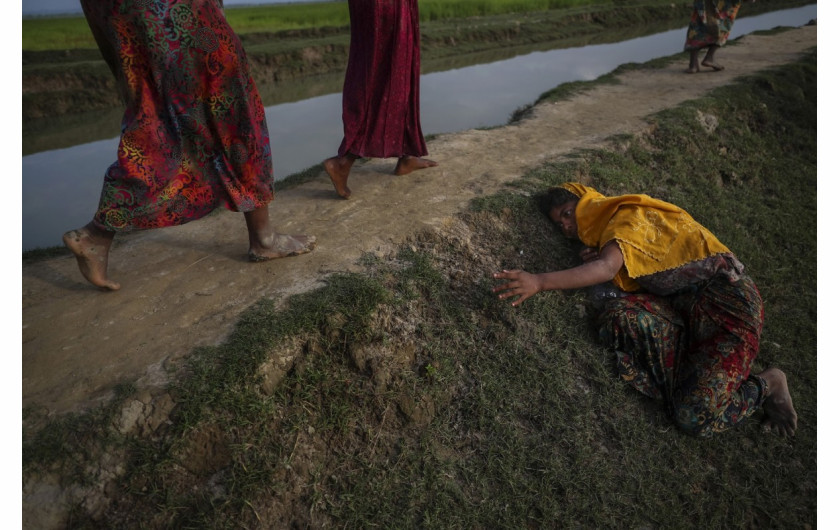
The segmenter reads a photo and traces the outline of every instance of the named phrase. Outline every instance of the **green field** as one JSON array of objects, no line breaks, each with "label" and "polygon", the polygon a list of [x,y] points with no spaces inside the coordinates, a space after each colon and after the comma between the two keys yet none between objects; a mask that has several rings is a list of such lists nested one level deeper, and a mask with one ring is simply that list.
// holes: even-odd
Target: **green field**
[{"label": "green field", "polygon": [[[267,32],[322,27],[338,27],[349,26],[349,17],[346,2],[333,2],[309,3],[277,5],[266,7],[228,8],[225,12],[230,24],[237,33]],[[626,2],[600,2],[589,0],[419,0],[420,22],[503,14],[544,11],[551,9],[564,9],[576,6],[626,4]]]},{"label": "green field", "polygon": [[[338,1],[270,5],[272,6],[226,8],[226,15],[231,26],[237,34],[282,31],[329,27],[349,27],[349,17],[346,2]],[[421,22],[522,12],[544,11],[551,9],[563,9],[580,6],[619,7],[669,5],[673,3],[667,0],[625,1],[559,0],[419,0]],[[22,28],[23,38],[22,49],[32,51],[55,50],[96,47],[87,25],[83,17],[24,18]]]}]

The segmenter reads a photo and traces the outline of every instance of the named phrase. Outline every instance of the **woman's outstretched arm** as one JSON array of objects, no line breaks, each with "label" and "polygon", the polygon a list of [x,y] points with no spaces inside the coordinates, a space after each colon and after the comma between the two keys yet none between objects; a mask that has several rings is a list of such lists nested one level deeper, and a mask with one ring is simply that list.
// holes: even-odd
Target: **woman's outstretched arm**
[{"label": "woman's outstretched arm", "polygon": [[492,292],[499,293],[499,299],[505,299],[515,296],[519,296],[511,305],[517,306],[538,292],[549,290],[557,290],[581,288],[599,284],[613,279],[624,264],[623,256],[619,246],[614,240],[603,247],[596,258],[581,265],[570,269],[540,274],[533,274],[520,270],[509,271],[505,270],[493,274],[494,279],[511,280],[494,288]]}]

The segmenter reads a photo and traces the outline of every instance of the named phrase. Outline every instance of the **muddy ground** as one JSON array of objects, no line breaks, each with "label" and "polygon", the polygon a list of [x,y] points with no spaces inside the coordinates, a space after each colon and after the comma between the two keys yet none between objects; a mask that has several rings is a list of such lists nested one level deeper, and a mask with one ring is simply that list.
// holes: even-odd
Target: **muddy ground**
[{"label": "muddy ground", "polygon": [[[404,239],[422,229],[439,227],[473,198],[492,193],[531,168],[550,160],[559,160],[578,149],[599,147],[612,135],[644,131],[645,116],[695,98],[742,75],[795,60],[802,52],[818,45],[815,24],[770,36],[747,36],[719,51],[718,58],[726,70],[687,75],[687,56],[660,69],[623,74],[620,84],[600,86],[567,101],[537,106],[533,116],[517,124],[490,130],[469,130],[439,136],[429,142],[430,155],[440,166],[398,178],[390,175],[396,160],[371,160],[354,168],[350,183],[354,197],[348,201],[338,199],[326,174],[312,181],[279,193],[270,210],[274,223],[281,232],[314,234],[319,239],[316,251],[303,256],[257,264],[248,262],[245,224],[241,214],[225,212],[183,226],[119,237],[111,255],[110,275],[124,287],[118,292],[103,293],[83,281],[73,257],[61,257],[22,267],[22,403],[39,417],[81,410],[107,398],[115,383],[133,382],[141,389],[166,385],[166,366],[186,357],[195,346],[219,343],[228,335],[241,312],[261,297],[271,297],[281,306],[289,295],[317,288],[330,273],[355,269],[362,253],[387,254]],[[324,145],[324,157],[331,155],[333,147]]]}]

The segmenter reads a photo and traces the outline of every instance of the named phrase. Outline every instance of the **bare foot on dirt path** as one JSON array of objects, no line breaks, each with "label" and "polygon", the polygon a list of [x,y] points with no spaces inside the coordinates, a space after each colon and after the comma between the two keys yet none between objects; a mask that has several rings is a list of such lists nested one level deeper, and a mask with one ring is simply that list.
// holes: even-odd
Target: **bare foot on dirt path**
[{"label": "bare foot on dirt path", "polygon": [[260,262],[275,259],[295,256],[310,252],[316,247],[316,237],[307,235],[288,235],[275,233],[268,240],[262,241],[257,245],[250,247],[248,255],[251,262]]},{"label": "bare foot on dirt path", "polygon": [[708,91],[760,70],[797,60],[801,54],[817,46],[817,26],[807,26],[771,35],[748,35],[726,50],[727,69],[712,75],[686,75],[684,56],[661,68],[618,74],[616,84],[594,86],[568,100],[535,105],[532,117],[510,126],[437,135],[428,145],[439,165],[399,178],[382,178],[394,169],[397,159],[357,161],[353,168],[354,187],[363,186],[365,190],[351,201],[324,199],[335,194],[333,179],[318,178],[278,192],[270,206],[273,229],[282,234],[312,234],[318,237],[318,250],[294,258],[251,263],[243,259],[242,214],[224,211],[181,226],[117,237],[107,267],[112,276],[130,273],[131,281],[106,296],[87,288],[81,290],[78,261],[68,256],[22,265],[22,405],[52,415],[101,403],[118,381],[133,382],[138,390],[166,388],[170,366],[177,366],[195,347],[218,344],[227,339],[241,313],[265,296],[282,308],[290,296],[324,286],[324,279],[333,273],[360,271],[359,257],[369,252],[386,258],[411,236],[423,230],[437,230],[460,237],[457,213],[465,210],[472,198],[488,196],[542,163],[563,160],[580,149],[595,149],[607,145],[606,140],[618,134],[641,134],[650,128],[646,116],[705,95]]},{"label": "bare foot on dirt path", "polygon": [[89,282],[103,290],[115,291],[120,289],[120,284],[107,278],[109,252],[113,239],[114,233],[107,233],[99,234],[88,225],[79,229],[66,232],[62,238],[65,246],[73,253],[76,258],[79,269],[83,275]]},{"label": "bare foot on dirt path", "polygon": [[724,66],[718,64],[714,62],[706,60],[705,60],[701,62],[701,65],[706,67],[711,68],[715,71],[722,71],[725,69]]},{"label": "bare foot on dirt path", "polygon": [[351,195],[351,191],[347,184],[350,171],[355,161],[355,158],[344,156],[336,156],[323,161],[323,165],[338,195],[345,199],[349,199]]},{"label": "bare foot on dirt path", "polygon": [[777,368],[770,368],[756,375],[767,381],[769,395],[764,404],[765,419],[761,424],[766,431],[771,431],[784,436],[793,436],[796,430],[798,417],[793,405],[785,374]]},{"label": "bare foot on dirt path", "polygon": [[399,159],[394,171],[394,175],[400,176],[408,174],[416,170],[424,169],[438,166],[438,163],[432,160],[427,159],[414,156],[404,156]]}]

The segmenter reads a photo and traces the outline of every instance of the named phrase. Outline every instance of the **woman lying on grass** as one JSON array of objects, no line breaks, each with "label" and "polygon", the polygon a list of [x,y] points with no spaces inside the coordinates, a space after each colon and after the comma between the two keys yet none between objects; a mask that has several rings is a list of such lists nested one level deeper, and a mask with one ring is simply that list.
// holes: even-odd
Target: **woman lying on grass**
[{"label": "woman lying on grass", "polygon": [[598,319],[599,337],[605,345],[616,352],[620,376],[645,395],[663,399],[669,414],[684,431],[704,437],[734,426],[763,406],[765,415],[764,428],[785,435],[793,435],[798,421],[783,371],[772,367],[758,374],[750,374],[751,365],[757,354],[764,313],[760,294],[741,263],[717,238],[679,207],[644,195],[604,196],[592,188],[569,182],[537,197],[541,209],[569,238],[579,240],[587,247],[580,254],[585,263],[575,268],[542,274],[506,270],[494,274],[494,278],[509,281],[492,289],[502,299],[518,297],[511,305],[517,306],[540,291],[571,289],[593,286],[612,280],[622,295],[609,300]]}]

